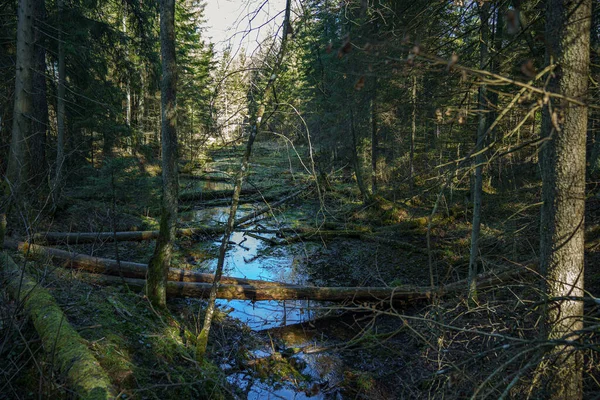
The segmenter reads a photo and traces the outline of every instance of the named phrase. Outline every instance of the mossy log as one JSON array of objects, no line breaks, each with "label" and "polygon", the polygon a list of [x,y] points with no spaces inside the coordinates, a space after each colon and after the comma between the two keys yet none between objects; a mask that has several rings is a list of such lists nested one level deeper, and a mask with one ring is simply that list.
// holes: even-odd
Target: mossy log
[{"label": "mossy log", "polygon": [[0,264],[4,272],[8,290],[11,295],[23,303],[24,308],[30,317],[46,351],[51,352],[55,365],[62,375],[66,377],[69,386],[77,395],[81,399],[91,400],[110,399],[114,398],[115,394],[108,376],[88,348],[84,341],[68,322],[64,314],[50,293],[18,267],[7,253],[3,251],[0,255]]},{"label": "mossy log", "polygon": [[[28,256],[42,256],[49,257],[58,262],[59,265],[69,268],[75,268],[90,272],[124,277],[129,278],[145,279],[147,272],[147,264],[124,261],[119,262],[111,259],[90,256],[58,249],[48,247],[9,240],[5,240],[4,247],[10,249],[19,251]],[[169,268],[168,275],[168,280],[172,281],[187,282],[197,282],[212,283],[214,275],[212,274],[189,270],[173,268]],[[258,287],[271,286],[280,286],[285,285],[284,283],[223,276],[221,280],[224,283],[238,285],[253,285]]]},{"label": "mossy log", "polygon": [[[223,284],[218,287],[217,298],[231,300],[235,299],[256,301],[267,300],[287,300],[306,299],[337,302],[344,301],[377,302],[382,301],[405,302],[432,298],[435,293],[427,288],[411,287],[316,287],[287,285],[258,287],[260,286]],[[180,282],[168,281],[167,286],[167,295],[171,297],[182,297],[205,298],[209,296],[212,284],[206,283]],[[127,278],[123,279],[114,276],[93,274],[82,274],[83,279],[100,284],[126,284],[132,288],[144,288],[145,280]]]}]

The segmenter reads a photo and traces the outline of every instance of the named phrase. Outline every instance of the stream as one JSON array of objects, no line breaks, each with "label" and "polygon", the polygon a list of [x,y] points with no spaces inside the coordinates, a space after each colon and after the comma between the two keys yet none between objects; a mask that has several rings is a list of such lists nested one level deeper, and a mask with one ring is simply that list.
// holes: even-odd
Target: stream
[{"label": "stream", "polygon": [[[343,378],[341,360],[334,352],[319,352],[310,354],[302,349],[313,349],[321,345],[315,337],[304,332],[296,325],[314,319],[318,314],[312,307],[319,306],[317,302],[305,300],[265,301],[252,302],[245,300],[217,300],[218,307],[232,317],[255,332],[270,335],[269,330],[290,328],[290,332],[282,334],[285,349],[274,349],[271,343],[265,343],[262,348],[249,349],[250,363],[259,364],[264,361],[269,365],[282,361],[293,366],[299,374],[293,378],[277,380],[269,379],[267,375],[260,378],[250,371],[235,372],[228,359],[221,364],[221,369],[227,374],[228,369],[233,372],[227,378],[230,383],[245,392],[248,399],[342,399],[336,386]],[[307,275],[301,261],[305,255],[301,244],[286,246],[271,246],[262,240],[247,236],[242,232],[237,231],[232,234],[226,256],[224,274],[231,276],[304,285],[309,284]],[[229,212],[229,207],[215,207],[189,211],[184,219],[195,224],[210,225],[220,225],[226,222]],[[203,261],[202,267],[214,273],[217,263],[217,258]],[[241,205],[238,210],[237,217],[242,217],[253,210],[252,205]],[[261,226],[272,229],[278,227],[268,220],[261,221]],[[220,238],[211,243],[217,250],[220,245]],[[266,238],[273,238],[275,234],[260,234]],[[291,353],[286,350],[296,349]]]}]

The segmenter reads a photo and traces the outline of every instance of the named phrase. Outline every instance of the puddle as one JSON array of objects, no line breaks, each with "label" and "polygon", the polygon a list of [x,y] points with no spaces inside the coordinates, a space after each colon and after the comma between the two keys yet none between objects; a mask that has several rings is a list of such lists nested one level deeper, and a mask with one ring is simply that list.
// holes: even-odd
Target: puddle
[{"label": "puddle", "polygon": [[[226,255],[224,273],[231,276],[268,281],[275,281],[293,284],[307,284],[306,276],[300,268],[294,257],[287,249],[283,247],[264,253],[267,248],[264,241],[247,236],[242,232],[234,232],[229,240],[236,245],[230,245]],[[314,318],[315,314],[311,309],[310,300],[261,301],[255,302],[244,300],[218,300],[217,302],[221,308],[230,311],[229,316],[238,319],[255,331],[304,322]],[[217,260],[214,259],[206,262],[205,266],[212,272],[216,269]],[[261,234],[267,238],[273,238],[274,234]],[[219,246],[221,241],[215,241],[214,245]]]},{"label": "puddle", "polygon": [[[295,333],[291,336],[280,335],[279,339],[285,348],[275,350],[271,348],[256,349],[251,352],[252,360],[259,362],[272,358],[281,361],[286,349],[296,348],[296,354],[282,360],[294,366],[297,375],[274,382],[259,379],[249,372],[237,372],[228,376],[228,381],[243,391],[249,399],[342,399],[336,387],[342,380],[342,364],[337,355],[325,352],[313,354],[305,354],[302,349],[314,349],[317,344],[315,338],[297,329],[298,324],[314,319],[318,312],[310,307],[318,308],[320,303],[304,300],[267,301],[217,300],[218,307],[229,312],[230,317],[237,319],[254,331],[258,332],[273,328],[289,329]],[[307,275],[297,258],[303,254],[300,244],[291,246],[271,247],[263,240],[247,236],[244,232],[234,232],[230,239],[231,244],[226,254],[224,274],[231,276],[304,285],[308,283]],[[227,206],[189,212],[195,222],[210,225],[226,223],[229,210]],[[204,262],[203,266],[211,271],[215,271],[217,260],[212,259]],[[238,218],[253,210],[250,204],[239,209]],[[260,234],[266,238],[273,238],[274,234]],[[220,247],[220,240],[213,242],[213,246]],[[268,228],[268,224],[262,223]]]}]

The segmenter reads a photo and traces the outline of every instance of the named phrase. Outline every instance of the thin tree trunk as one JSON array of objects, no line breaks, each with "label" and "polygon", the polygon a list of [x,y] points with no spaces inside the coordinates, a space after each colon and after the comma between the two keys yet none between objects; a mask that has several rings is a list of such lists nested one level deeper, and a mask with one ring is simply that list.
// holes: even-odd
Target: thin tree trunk
[{"label": "thin tree trunk", "polygon": [[355,173],[358,187],[362,197],[364,203],[368,203],[370,197],[366,187],[363,179],[362,170],[357,147],[358,146],[354,124],[354,115],[352,109],[350,109],[349,114],[350,115],[349,122],[349,127],[351,135],[352,141],[352,155]]},{"label": "thin tree trunk", "polygon": [[48,108],[47,97],[46,72],[46,54],[42,30],[42,25],[46,18],[45,0],[35,0],[35,5],[34,9],[35,17],[35,29],[34,33],[35,39],[35,64],[33,74],[33,87],[32,132],[29,142],[29,165],[30,169],[29,173],[32,179],[32,183],[37,187],[44,182],[47,174],[46,155],[46,135],[48,123]]},{"label": "thin tree trunk", "polygon": [[159,235],[154,252],[149,264],[147,284],[147,295],[154,305],[160,307],[166,307],[166,285],[176,232],[178,197],[177,155],[177,131],[176,96],[177,72],[175,46],[175,0],[160,0],[160,25],[162,68],[161,101],[162,124],[161,128],[162,144],[162,171],[163,187]]},{"label": "thin tree trunk", "polygon": [[377,92],[377,78],[375,78],[374,83],[373,92],[371,100],[371,123],[372,127],[371,131],[372,151],[371,157],[372,167],[372,195],[374,196],[377,191],[377,169],[378,147],[378,135],[377,114],[377,98],[376,100]]},{"label": "thin tree trunk", "polygon": [[[543,287],[547,301],[545,312],[545,335],[548,340],[567,339],[571,342],[577,341],[577,331],[583,328],[583,302],[572,298],[583,296],[584,254],[584,227],[587,107],[551,98],[543,113],[542,135],[550,140],[543,145],[541,157],[542,191],[540,258],[540,270],[545,279]],[[592,1],[548,0],[546,12],[546,62],[557,64],[548,85],[548,91],[575,98],[586,99],[588,87],[590,26]],[[563,344],[555,346],[546,365],[541,365],[539,371],[549,374],[550,380],[541,397],[551,399],[581,399],[583,395],[582,375],[583,371],[583,355],[571,345]]]},{"label": "thin tree trunk", "polygon": [[[269,118],[263,118],[264,106],[262,103],[266,98],[268,92],[274,83],[278,71],[275,69],[271,75],[273,78],[269,80],[261,95],[251,97],[251,103],[249,107],[250,113],[250,133],[240,169],[236,178],[229,217],[226,226],[226,230],[221,243],[215,276],[209,295],[209,300],[202,329],[198,336],[196,351],[196,359],[199,361],[203,360],[206,350],[213,317],[216,307],[215,303],[224,265],[226,252],[230,236],[233,231],[235,224],[235,219],[243,184],[244,178],[247,173],[253,144],[259,129]],[[291,0],[287,0],[283,28],[283,33],[282,42],[277,61],[274,68],[277,69],[281,65],[285,52],[287,40],[287,34],[290,22]]]},{"label": "thin tree trunk", "polygon": [[194,126],[194,108],[192,104],[190,107],[190,125],[189,138],[190,158],[189,160],[190,164],[193,162],[193,152],[194,148],[193,144]]},{"label": "thin tree trunk", "polygon": [[[478,269],[479,243],[481,219],[482,195],[482,179],[483,166],[485,158],[481,150],[484,145],[485,135],[488,129],[489,124],[487,112],[489,107],[486,100],[487,92],[486,85],[482,84],[479,88],[478,98],[479,108],[479,117],[476,141],[475,174],[472,190],[473,210],[470,255],[469,261],[468,280],[469,284],[468,291],[468,298],[469,302],[477,302],[477,296],[475,282],[475,278]],[[480,18],[481,22],[480,35],[480,68],[483,69],[488,65],[489,54],[488,50],[489,34],[490,4],[486,2],[480,6]]]},{"label": "thin tree trunk", "polygon": [[414,166],[415,140],[416,134],[416,114],[417,92],[417,79],[416,75],[413,75],[412,90],[412,121],[411,132],[410,145],[409,168],[409,183],[411,190],[414,188],[414,173],[415,175]]},{"label": "thin tree trunk", "polygon": [[[61,195],[62,183],[62,177],[65,158],[64,148],[65,146],[65,82],[66,76],[65,53],[63,24],[60,22],[58,36],[58,77],[57,100],[57,150],[54,183],[52,190],[53,200],[53,207],[56,207]],[[64,0],[57,0],[57,7],[60,20],[64,22]]]},{"label": "thin tree trunk", "polygon": [[139,132],[137,147],[139,148],[140,142],[146,145],[145,118],[145,95],[146,85],[145,68],[142,66],[140,69],[140,88],[138,96],[139,98],[137,121],[138,128]]},{"label": "thin tree trunk", "polygon": [[24,185],[27,180],[26,153],[26,141],[31,133],[32,91],[32,72],[34,64],[34,39],[33,16],[33,0],[20,0],[18,4],[16,71],[12,134],[7,166],[6,177],[12,196],[12,202],[17,201],[23,196]]}]

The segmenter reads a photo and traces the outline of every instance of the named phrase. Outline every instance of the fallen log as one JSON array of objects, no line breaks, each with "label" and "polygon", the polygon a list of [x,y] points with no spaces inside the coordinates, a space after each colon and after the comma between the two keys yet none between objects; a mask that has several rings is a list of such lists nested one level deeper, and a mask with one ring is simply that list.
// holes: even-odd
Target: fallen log
[{"label": "fallen log", "polygon": [[[231,300],[249,300],[253,301],[270,300],[294,300],[305,299],[336,302],[347,301],[373,302],[384,301],[411,301],[431,298],[435,293],[427,288],[409,287],[315,287],[286,285],[269,287],[260,287],[249,285],[239,285],[223,284],[217,288],[217,298]],[[179,282],[167,281],[167,295],[171,297],[182,297],[205,298],[209,296],[212,284],[205,283]],[[81,276],[87,281],[99,284],[126,284],[131,288],[144,288],[145,280],[127,278],[123,279],[113,276],[93,274],[85,274]]]},{"label": "fallen log", "polygon": [[[152,231],[111,232],[54,232],[38,233],[33,235],[33,241],[37,243],[52,244],[80,244],[100,242],[127,241],[136,241],[153,240],[157,238],[160,232],[157,229]],[[235,226],[243,224],[294,198],[303,192],[304,188],[271,204],[236,220]],[[183,228],[176,231],[177,236],[191,236],[203,234],[211,235],[215,235],[224,233],[224,227],[201,227],[197,228]]]},{"label": "fallen log", "polygon": [[25,310],[30,317],[46,351],[51,352],[54,363],[61,375],[65,376],[70,388],[77,394],[77,398],[89,400],[114,399],[116,394],[107,375],[87,346],[85,342],[68,322],[66,317],[50,293],[17,266],[9,255],[2,251],[0,255],[0,264],[3,270],[9,292],[12,296],[22,302]]},{"label": "fallen log", "polygon": [[[261,287],[250,285],[222,284],[218,287],[217,298],[231,300],[235,299],[256,301],[265,300],[290,300],[307,299],[320,301],[341,302],[349,301],[360,302],[410,302],[420,300],[429,300],[435,297],[450,295],[464,294],[467,290],[467,279],[436,288],[412,286],[384,287],[317,287],[284,285],[269,287]],[[520,279],[532,273],[528,268],[520,268],[507,270],[499,273],[488,273],[480,275],[476,281],[478,290],[500,287],[508,281]],[[205,298],[209,296],[212,284],[206,283],[180,282],[168,281],[167,286],[167,295],[173,297],[182,297]],[[138,279],[122,279],[113,276],[92,274],[82,274],[83,278],[96,284],[126,284],[133,288],[143,288],[145,281]]]},{"label": "fallen log", "polygon": [[[146,279],[147,265],[145,264],[125,261],[118,262],[111,259],[90,256],[53,248],[11,240],[5,240],[4,247],[13,250],[18,250],[28,257],[42,256],[49,257],[58,262],[57,264],[67,268],[78,268],[89,272],[119,276],[129,278]],[[168,280],[172,281],[189,282],[197,282],[212,283],[214,275],[190,270],[170,268],[168,272]],[[280,286],[285,284],[278,282],[265,281],[223,276],[221,281],[228,284],[243,285],[253,285],[258,287],[271,286]]]},{"label": "fallen log", "polygon": [[[224,299],[261,300],[277,300],[308,299],[326,301],[411,301],[439,296],[466,292],[467,281],[458,281],[436,289],[412,286],[388,287],[311,287],[230,277],[222,277],[218,297]],[[31,245],[26,243],[6,240],[4,246],[31,254],[40,254],[64,261],[62,265],[68,267],[78,267],[86,271],[98,272],[117,276],[90,274],[84,273],[83,277],[90,277],[91,281],[101,284],[126,284],[135,288],[143,288],[146,268],[144,264],[125,262],[118,263],[114,260],[92,257],[37,245]],[[168,295],[175,297],[208,297],[212,283],[213,275],[186,270],[169,269]],[[530,269],[518,268],[495,273],[481,274],[477,279],[477,290],[496,287],[510,280],[519,279],[530,273]]]},{"label": "fallen log", "polygon": [[[58,244],[80,244],[100,242],[127,241],[138,241],[153,240],[158,238],[159,230],[153,231],[136,231],[114,232],[54,232],[38,233],[33,235],[33,239],[35,243]],[[181,236],[186,237],[204,234],[209,235],[219,234],[224,232],[224,228],[220,227],[201,227],[197,228],[183,228],[176,231],[177,236]]]}]

